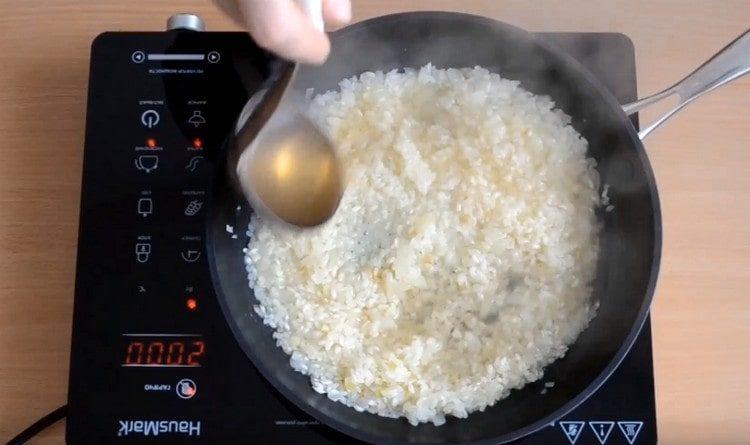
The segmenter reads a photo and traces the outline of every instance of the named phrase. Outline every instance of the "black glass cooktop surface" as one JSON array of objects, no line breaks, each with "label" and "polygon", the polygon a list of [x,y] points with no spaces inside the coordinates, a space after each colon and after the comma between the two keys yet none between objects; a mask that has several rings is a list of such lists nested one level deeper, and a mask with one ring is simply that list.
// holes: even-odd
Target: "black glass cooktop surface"
[{"label": "black glass cooktop surface", "polygon": [[[358,443],[314,421],[278,394],[257,372],[234,339],[216,300],[206,259],[204,220],[213,172],[211,166],[249,91],[257,87],[267,74],[268,56],[252,46],[245,34],[173,31],[146,33],[104,33],[92,46],[69,396],[68,444],[172,442],[177,443],[337,444]],[[648,320],[629,354],[607,382],[585,402],[558,421],[518,441],[516,445],[593,444],[656,444],[656,425],[650,325]],[[600,78],[621,102],[636,98],[634,50],[628,38],[618,34],[575,33],[542,35],[571,53]]]}]

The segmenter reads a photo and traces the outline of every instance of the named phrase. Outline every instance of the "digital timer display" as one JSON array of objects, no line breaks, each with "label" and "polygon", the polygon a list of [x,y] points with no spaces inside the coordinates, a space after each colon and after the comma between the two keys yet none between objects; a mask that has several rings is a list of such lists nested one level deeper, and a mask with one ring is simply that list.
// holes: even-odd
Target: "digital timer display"
[{"label": "digital timer display", "polygon": [[206,344],[201,335],[185,334],[123,334],[124,344],[121,350],[122,352],[121,366],[126,367],[201,367],[206,351]]}]

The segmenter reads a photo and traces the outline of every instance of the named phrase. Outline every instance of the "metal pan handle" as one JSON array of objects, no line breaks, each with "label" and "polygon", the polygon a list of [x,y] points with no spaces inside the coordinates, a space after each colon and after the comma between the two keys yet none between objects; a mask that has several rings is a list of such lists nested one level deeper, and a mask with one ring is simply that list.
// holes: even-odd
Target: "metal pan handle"
[{"label": "metal pan handle", "polygon": [[710,59],[678,83],[658,93],[622,106],[626,114],[630,115],[664,99],[676,95],[680,98],[677,104],[639,132],[639,138],[643,139],[675,113],[697,98],[750,72],[750,29],[720,51]]}]

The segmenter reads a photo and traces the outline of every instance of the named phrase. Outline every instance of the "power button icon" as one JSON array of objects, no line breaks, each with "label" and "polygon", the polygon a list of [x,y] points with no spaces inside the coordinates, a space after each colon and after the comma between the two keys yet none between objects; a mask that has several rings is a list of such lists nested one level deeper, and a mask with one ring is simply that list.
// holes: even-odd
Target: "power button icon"
[{"label": "power button icon", "polygon": [[152,109],[144,111],[141,115],[141,122],[145,127],[149,128],[153,128],[158,124],[160,120],[160,116],[158,112]]}]

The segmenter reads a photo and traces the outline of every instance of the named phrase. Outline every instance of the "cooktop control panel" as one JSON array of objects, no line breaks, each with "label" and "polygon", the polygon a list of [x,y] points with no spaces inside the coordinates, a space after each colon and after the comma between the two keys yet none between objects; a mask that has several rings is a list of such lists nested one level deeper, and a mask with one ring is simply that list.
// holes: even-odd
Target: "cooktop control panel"
[{"label": "cooktop control panel", "polygon": [[[261,408],[251,396],[255,385],[264,385],[232,337],[213,293],[206,257],[205,220],[215,162],[242,106],[264,79],[270,58],[243,33],[208,33],[180,30],[154,33],[104,33],[92,44],[70,382],[67,439],[69,443],[113,443],[117,441],[140,443],[145,437],[168,441],[183,438],[207,442],[247,435],[246,424],[256,421]],[[240,413],[234,416],[217,415],[219,406]],[[274,419],[259,419],[272,427]],[[282,420],[297,419],[290,414]]]},{"label": "cooktop control panel", "polygon": [[[285,400],[260,376],[233,337],[214,295],[207,259],[205,219],[210,202],[212,180],[221,157],[222,146],[248,96],[258,90],[267,75],[271,58],[242,33],[195,32],[184,29],[150,33],[104,33],[92,42],[69,391],[69,410],[66,438],[69,444],[166,443],[351,444],[356,442],[315,421]],[[521,440],[517,444],[648,444],[656,440],[650,334],[648,322],[632,351],[609,381],[585,403],[555,424]],[[611,34],[555,34],[550,37],[576,54],[624,100],[635,97],[633,51],[625,38]],[[589,51],[606,43],[608,51]],[[615,65],[617,76],[606,74]]]}]

